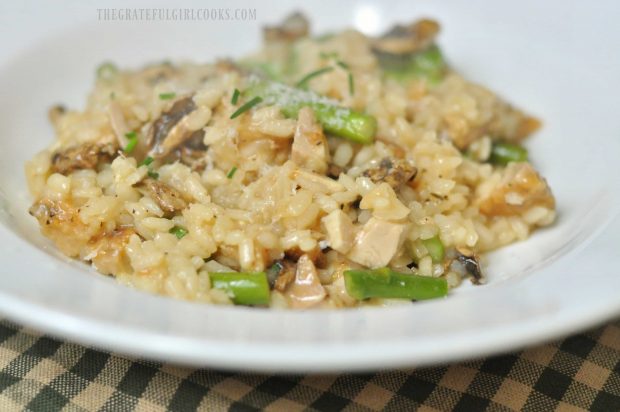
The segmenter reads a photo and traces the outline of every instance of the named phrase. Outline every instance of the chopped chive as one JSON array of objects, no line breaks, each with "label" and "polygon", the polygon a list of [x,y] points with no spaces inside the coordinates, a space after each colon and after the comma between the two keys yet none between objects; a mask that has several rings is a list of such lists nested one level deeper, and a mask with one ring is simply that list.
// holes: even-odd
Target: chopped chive
[{"label": "chopped chive", "polygon": [[244,104],[236,111],[230,116],[230,119],[233,119],[237,117],[243,113],[249,110],[256,105],[262,102],[262,98],[258,96],[255,97]]},{"label": "chopped chive", "polygon": [[170,229],[169,233],[173,234],[179,239],[181,239],[188,234],[188,230],[179,226],[175,226],[171,229]]},{"label": "chopped chive", "polygon": [[349,92],[351,96],[353,96],[355,91],[355,88],[353,75],[350,71],[348,74],[348,78]]},{"label": "chopped chive", "polygon": [[149,170],[147,173],[148,176],[153,179],[157,180],[159,177],[159,173],[155,172],[156,171]]},{"label": "chopped chive", "polygon": [[127,146],[123,149],[126,154],[127,154],[131,153],[135,148],[137,145],[138,141],[138,137],[136,132],[132,131],[125,134],[125,138],[126,136],[128,140]]},{"label": "chopped chive", "polygon": [[314,78],[321,75],[331,71],[333,70],[333,67],[326,67],[319,69],[310,73],[305,76],[298,82],[297,81],[296,87],[300,88],[304,88],[306,87],[308,82]]},{"label": "chopped chive", "polygon": [[115,92],[111,92],[110,95],[110,99],[113,100],[115,99]]},{"label": "chopped chive", "polygon": [[240,91],[236,88],[235,87],[231,100],[231,104],[236,105],[238,101],[238,99],[240,95]]},{"label": "chopped chive", "polygon": [[340,60],[336,62],[337,65],[345,70],[349,70],[350,68],[348,64]]},{"label": "chopped chive", "polygon": [[155,160],[152,157],[148,156],[143,161],[138,164],[138,167],[143,166],[148,166]]},{"label": "chopped chive", "polygon": [[159,95],[159,99],[164,100],[168,100],[172,99],[176,97],[176,93],[172,92],[168,93],[160,93]]},{"label": "chopped chive", "polygon": [[238,170],[236,166],[233,166],[227,174],[227,178],[230,179],[232,179],[237,170]]}]

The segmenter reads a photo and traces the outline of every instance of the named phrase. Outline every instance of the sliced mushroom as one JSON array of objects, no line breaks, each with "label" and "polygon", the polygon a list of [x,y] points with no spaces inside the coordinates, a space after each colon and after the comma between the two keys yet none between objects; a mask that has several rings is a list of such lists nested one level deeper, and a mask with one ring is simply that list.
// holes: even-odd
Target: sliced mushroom
[{"label": "sliced mushroom", "polygon": [[274,283],[274,288],[280,292],[284,292],[290,283],[295,279],[296,265],[295,263],[287,259],[284,259],[279,261],[281,268]]},{"label": "sliced mushroom", "polygon": [[167,159],[173,161],[177,160],[188,166],[194,171],[203,171],[207,165],[207,160],[205,156],[205,151],[209,148],[203,143],[204,131],[196,131],[187,140],[170,154]]},{"label": "sliced mushroom", "polygon": [[154,179],[148,178],[141,181],[140,188],[144,194],[152,198],[167,215],[171,215],[186,208],[187,207],[187,203],[182,197],[181,193],[176,190],[165,183]]},{"label": "sliced mushroom", "polygon": [[421,19],[407,26],[397,25],[395,26],[382,36],[374,40],[373,45],[373,50],[378,53],[385,53],[395,55],[408,55],[415,52],[423,50],[430,46],[434,41],[440,30],[440,26],[436,21],[428,19]]},{"label": "sliced mushroom", "polygon": [[414,179],[417,173],[417,168],[409,161],[402,159],[391,159],[387,157],[382,159],[378,166],[368,169],[363,172],[364,176],[369,177],[373,182],[378,183],[385,182],[395,189],[399,188],[403,184],[409,182]]},{"label": "sliced mushroom", "polygon": [[202,130],[196,131],[189,128],[182,120],[197,108],[191,96],[188,96],[176,101],[168,111],[163,113],[152,125],[148,132],[146,140],[146,145],[150,148],[149,155],[156,159],[161,159],[167,156],[172,152],[183,144],[190,140],[194,141],[198,135],[201,138],[204,133]]},{"label": "sliced mushroom", "polygon": [[51,170],[54,172],[66,175],[76,170],[89,169],[96,169],[100,163],[110,162],[116,155],[118,147],[115,143],[85,143],[78,146],[71,147],[64,150],[55,152],[52,156],[51,163],[52,163]]},{"label": "sliced mushroom", "polygon": [[92,230],[81,221],[79,215],[79,210],[67,201],[60,201],[43,198],[33,204],[28,212],[38,220],[42,234],[51,239],[60,250],[66,255],[70,257],[75,257],[79,255],[82,248],[91,236]]},{"label": "sliced mushroom", "polygon": [[295,247],[291,249],[285,250],[285,255],[286,259],[292,262],[297,262],[303,255],[307,255],[310,259],[316,266],[321,267],[325,264],[325,255],[318,245],[317,247],[309,251],[302,251],[299,247]]},{"label": "sliced mushroom", "polygon": [[100,272],[104,274],[113,274],[128,273],[132,270],[129,258],[125,252],[125,247],[129,242],[129,238],[136,232],[131,228],[119,228],[111,232],[106,233],[93,237],[88,243],[89,253],[83,258],[92,261],[94,267]]},{"label": "sliced mushroom", "polygon": [[120,147],[123,148],[127,146],[128,142],[126,135],[130,130],[127,125],[125,119],[122,109],[120,105],[117,101],[113,101],[108,104],[107,111],[111,126],[114,132]]},{"label": "sliced mushroom", "polygon": [[453,256],[451,260],[448,260],[448,266],[450,270],[460,274],[464,277],[469,276],[474,284],[478,285],[484,283],[484,279],[482,273],[479,261],[479,257],[472,250],[464,248],[458,247],[449,253]]},{"label": "sliced mushroom", "polygon": [[298,260],[295,274],[295,278],[293,282],[287,289],[285,294],[288,298],[290,303],[293,308],[302,309],[308,308],[317,304],[325,298],[326,292],[320,281],[316,268],[308,255],[303,255]]},{"label": "sliced mushroom", "polygon": [[288,16],[287,16],[281,24],[277,26],[265,26],[263,29],[263,37],[265,42],[291,42],[301,38],[306,37],[309,33],[310,25],[308,19],[300,12],[295,12]]}]

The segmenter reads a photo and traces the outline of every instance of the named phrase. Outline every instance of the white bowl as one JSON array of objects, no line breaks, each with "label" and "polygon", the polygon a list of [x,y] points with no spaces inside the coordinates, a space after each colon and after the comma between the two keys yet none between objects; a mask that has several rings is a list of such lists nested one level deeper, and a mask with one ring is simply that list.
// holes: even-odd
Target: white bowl
[{"label": "white bowl", "polygon": [[[385,3],[343,1],[301,6],[313,19],[317,32],[351,26],[373,33],[420,16],[434,16],[444,25],[440,42],[452,65],[471,79],[483,83],[546,121],[543,130],[527,143],[535,164],[549,180],[557,198],[559,218],[554,226],[535,233],[530,239],[489,255],[488,286],[458,288],[446,299],[399,307],[352,310],[295,312],[201,305],[154,296],[120,286],[113,281],[59,255],[39,233],[34,221],[26,212],[30,202],[23,173],[24,162],[54,139],[45,114],[49,106],[60,101],[76,108],[83,107],[97,64],[109,58],[128,68],[163,59],[209,60],[217,56],[240,55],[258,46],[260,25],[278,20],[297,5],[278,1],[266,5],[234,1],[212,2],[207,6],[182,2],[176,7],[255,8],[257,21],[97,21],[97,7],[77,1],[62,9],[50,2],[26,7],[17,2],[1,4],[0,25],[4,30],[0,46],[0,206],[0,259],[0,312],[14,320],[69,339],[126,354],[191,365],[266,371],[329,371],[418,366],[505,351],[568,334],[619,314],[620,221],[614,218],[620,209],[620,128],[617,122],[619,110],[620,31],[615,19],[620,13],[620,2],[596,2],[522,1],[510,3],[478,0],[473,2],[408,1]],[[111,2],[107,7],[126,8],[125,3]],[[147,7],[145,1],[131,7]]]}]

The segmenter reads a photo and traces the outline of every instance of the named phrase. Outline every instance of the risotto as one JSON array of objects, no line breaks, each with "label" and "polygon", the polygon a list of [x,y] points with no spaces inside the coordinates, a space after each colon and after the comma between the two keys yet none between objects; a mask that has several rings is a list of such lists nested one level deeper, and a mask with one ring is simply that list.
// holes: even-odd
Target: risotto
[{"label": "risotto", "polygon": [[221,60],[211,64],[153,64],[138,70],[121,70],[111,63],[101,64],[86,107],[80,111],[54,106],[49,112],[57,139],[25,165],[33,203],[30,211],[43,232],[64,255],[90,263],[95,269],[131,287],[171,297],[210,303],[295,308],[333,308],[405,302],[442,297],[462,282],[484,283],[480,254],[528,237],[532,231],[555,221],[555,200],[548,186],[529,161],[522,140],[539,128],[540,122],[479,85],[467,81],[449,67],[436,41],[440,26],[432,20],[420,20],[373,38],[352,30],[317,37],[310,34],[308,20],[295,13],[278,26],[265,27],[263,49],[240,60]]}]

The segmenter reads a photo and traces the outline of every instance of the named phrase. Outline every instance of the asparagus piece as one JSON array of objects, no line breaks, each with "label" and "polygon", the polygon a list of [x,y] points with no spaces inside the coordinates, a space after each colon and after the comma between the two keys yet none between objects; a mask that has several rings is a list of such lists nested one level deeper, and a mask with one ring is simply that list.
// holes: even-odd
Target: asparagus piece
[{"label": "asparagus piece", "polygon": [[494,142],[491,150],[490,163],[504,166],[511,162],[520,162],[528,160],[528,150],[519,145],[506,142]]},{"label": "asparagus piece", "polygon": [[386,75],[399,81],[406,81],[412,79],[425,79],[432,85],[438,84],[442,79],[446,70],[446,65],[440,50],[435,44],[422,51],[414,52],[410,54],[395,54],[384,52],[376,52],[381,67]]},{"label": "asparagus piece", "polygon": [[422,241],[423,246],[424,245],[428,252],[431,258],[434,263],[439,263],[443,262],[445,254],[444,246],[438,236],[433,237]]},{"label": "asparagus piece", "polygon": [[298,89],[280,83],[261,81],[249,89],[246,93],[247,97],[260,96],[265,103],[279,106],[284,115],[291,118],[296,118],[300,109],[306,106],[312,108],[318,120],[326,132],[362,144],[372,144],[377,127],[376,119],[371,116],[345,107],[339,106],[337,102],[312,92]]},{"label": "asparagus piece", "polygon": [[415,300],[431,299],[446,296],[448,291],[447,281],[442,278],[436,278],[395,272],[389,268],[381,268],[374,270],[348,270],[344,272],[345,286],[348,294],[353,297],[360,300],[373,297],[382,298],[395,298]]},{"label": "asparagus piece", "polygon": [[213,288],[225,290],[231,298],[235,304],[244,305],[268,305],[270,298],[270,290],[265,272],[214,272],[208,274]]}]

